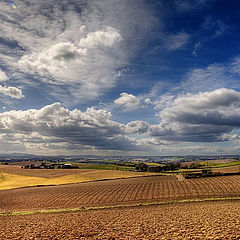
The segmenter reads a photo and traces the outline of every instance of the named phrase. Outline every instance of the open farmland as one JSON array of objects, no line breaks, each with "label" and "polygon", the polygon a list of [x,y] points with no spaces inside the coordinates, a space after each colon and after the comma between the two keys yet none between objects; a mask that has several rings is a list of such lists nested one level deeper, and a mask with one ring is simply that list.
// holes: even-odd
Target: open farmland
[{"label": "open farmland", "polygon": [[100,180],[109,179],[127,178],[152,175],[157,175],[154,173],[147,173],[124,171],[112,170],[108,170],[84,169],[24,169],[20,166],[10,165],[0,165],[0,190],[16,188],[33,186],[44,185],[58,185],[63,184],[84,182]]},{"label": "open farmland", "polygon": [[180,204],[171,204],[155,206],[109,209],[82,211],[71,213],[43,214],[20,216],[0,216],[0,239],[22,239],[26,240],[31,239],[92,239],[161,239],[187,239],[191,240],[212,239],[228,239],[235,240],[239,239],[240,233],[240,206],[239,201],[223,201],[218,202],[184,203]]},{"label": "open farmland", "polygon": [[[240,218],[239,214],[240,208],[240,175],[185,179],[180,175],[160,175],[101,181],[89,182],[52,186],[30,187],[4,190],[0,190],[0,239],[56,239],[89,239],[93,240],[102,239],[174,239],[235,239],[239,239],[240,233]],[[64,177],[67,170],[62,170],[54,176],[46,175],[41,178],[50,179]],[[100,171],[106,174],[103,170],[90,170],[82,169],[80,173],[93,174]],[[30,175],[38,173],[34,170],[27,172],[27,177],[36,177]],[[36,170],[46,174],[56,170]],[[40,210],[44,210],[41,214],[37,214]],[[13,168],[11,174],[15,174]]]},{"label": "open farmland", "polygon": [[82,183],[55,186],[35,187],[7,190],[0,191],[0,212],[46,209],[62,209],[76,208],[90,206],[98,206],[117,205],[137,203],[165,201],[176,199],[189,199],[217,197],[240,197],[240,175],[189,179],[180,179],[173,175],[167,176],[155,176],[135,178],[112,180],[96,182]]},{"label": "open farmland", "polygon": [[216,168],[212,170],[213,172],[228,173],[239,173],[240,175],[240,165],[235,165],[237,166],[232,166],[226,167]]},{"label": "open farmland", "polygon": [[231,166],[240,165],[240,161],[235,159],[218,159],[214,160],[210,160],[204,161],[200,161],[200,164],[204,166],[213,167],[224,167]]}]

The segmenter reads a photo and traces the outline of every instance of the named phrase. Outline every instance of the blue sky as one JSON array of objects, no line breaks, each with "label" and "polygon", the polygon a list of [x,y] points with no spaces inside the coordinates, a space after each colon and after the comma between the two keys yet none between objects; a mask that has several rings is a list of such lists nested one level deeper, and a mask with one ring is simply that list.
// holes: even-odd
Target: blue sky
[{"label": "blue sky", "polygon": [[51,155],[64,154],[135,155],[240,154],[240,137],[239,133],[240,119],[240,13],[240,4],[235,1],[211,0],[164,0],[160,1],[134,0],[40,0],[15,0],[16,10],[7,1],[0,0],[0,152],[22,152]]}]

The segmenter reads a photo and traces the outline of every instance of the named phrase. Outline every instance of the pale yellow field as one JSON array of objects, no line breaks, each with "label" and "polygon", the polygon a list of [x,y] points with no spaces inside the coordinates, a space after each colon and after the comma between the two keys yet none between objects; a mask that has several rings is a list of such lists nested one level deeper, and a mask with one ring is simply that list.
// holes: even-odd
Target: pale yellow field
[{"label": "pale yellow field", "polygon": [[58,185],[63,184],[76,183],[109,179],[128,178],[133,177],[137,177],[151,175],[155,175],[151,173],[143,173],[123,171],[111,170],[99,170],[87,169],[67,170],[69,169],[64,170],[60,170],[56,169],[52,170],[46,170],[42,169],[40,170],[30,169],[28,170],[17,167],[13,168],[14,167],[8,168],[0,168],[0,190],[10,189],[23,187],[45,185]]}]

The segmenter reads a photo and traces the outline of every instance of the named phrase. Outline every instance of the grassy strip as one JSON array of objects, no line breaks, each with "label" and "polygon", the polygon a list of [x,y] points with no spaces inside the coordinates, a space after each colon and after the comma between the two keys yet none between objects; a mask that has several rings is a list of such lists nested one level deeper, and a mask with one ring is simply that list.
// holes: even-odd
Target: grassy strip
[{"label": "grassy strip", "polygon": [[236,200],[240,200],[240,197],[221,197],[219,198],[209,198],[195,199],[191,199],[173,200],[156,202],[144,203],[133,204],[117,205],[104,206],[90,207],[86,207],[70,209],[59,209],[41,210],[31,211],[11,212],[4,212],[0,213],[0,216],[13,216],[26,215],[30,215],[48,213],[55,213],[74,212],[90,210],[97,210],[110,209],[123,208],[132,207],[147,206],[162,205],[178,203],[187,203],[198,202],[217,201]]}]

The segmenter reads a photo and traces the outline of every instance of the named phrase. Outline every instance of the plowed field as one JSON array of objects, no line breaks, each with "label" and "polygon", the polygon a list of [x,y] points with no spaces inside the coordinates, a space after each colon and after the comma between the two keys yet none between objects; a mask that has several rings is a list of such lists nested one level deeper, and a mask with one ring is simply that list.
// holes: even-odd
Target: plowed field
[{"label": "plowed field", "polygon": [[116,205],[149,202],[154,202],[175,199],[189,199],[198,198],[221,197],[240,197],[240,175],[235,176],[227,176],[192,179],[179,180],[174,176],[161,176],[134,178],[130,179],[113,180],[97,182],[72,184],[48,187],[28,188],[6,190],[0,191],[0,212],[15,211],[25,211],[42,209],[77,208],[83,206]]},{"label": "plowed field", "polygon": [[0,217],[0,239],[20,239],[24,240],[35,239],[43,240],[56,239],[54,240],[89,239],[93,240],[100,239],[131,239],[146,239],[156,240],[161,239],[178,240],[204,240],[208,239],[235,240],[240,239],[240,201],[228,201],[226,202],[210,202],[177,204],[156,206],[98,210],[82,211],[72,213],[42,214],[22,216]]},{"label": "plowed field", "polygon": [[218,168],[213,169],[213,172],[228,173],[240,173],[240,165],[236,165],[238,166],[232,166],[228,167]]}]

